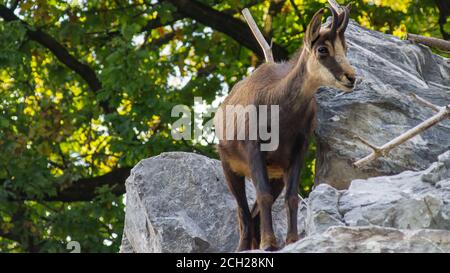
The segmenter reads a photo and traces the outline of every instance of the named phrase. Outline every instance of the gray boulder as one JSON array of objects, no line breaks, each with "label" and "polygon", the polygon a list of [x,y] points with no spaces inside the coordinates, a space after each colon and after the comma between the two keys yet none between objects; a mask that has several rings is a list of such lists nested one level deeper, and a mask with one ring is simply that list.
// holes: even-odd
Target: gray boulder
[{"label": "gray boulder", "polygon": [[393,150],[388,157],[378,159],[361,169],[352,168],[351,163],[369,154],[371,150],[355,139],[353,135],[358,135],[380,146],[433,115],[431,110],[422,106],[408,95],[414,93],[438,105],[450,105],[450,66],[444,58],[434,54],[426,47],[412,44],[408,41],[403,41],[393,36],[369,30],[351,22],[346,33],[348,48],[348,57],[350,62],[356,69],[360,79],[354,92],[342,95],[336,90],[324,88],[318,92],[318,125],[317,134],[318,156],[316,168],[316,184],[327,183],[338,189],[347,189],[351,180],[377,176],[397,174],[406,170],[424,170],[434,161],[438,155],[450,149],[450,121],[445,121]]},{"label": "gray boulder", "polygon": [[307,236],[317,233],[322,233],[330,227],[333,226],[344,226],[343,218],[339,211],[339,200],[341,196],[341,193],[332,187],[326,184],[322,184],[315,188],[310,194],[307,204],[302,206],[301,212],[306,213],[305,220],[306,218],[304,229]]},{"label": "gray boulder", "polygon": [[[439,157],[439,161],[432,164],[426,171],[416,172],[407,171],[395,176],[370,178],[367,180],[357,180],[353,181],[349,189],[342,194],[339,201],[339,210],[343,220],[348,225],[356,226],[367,225],[374,225],[404,229],[445,229],[450,230],[450,191],[446,186],[448,181],[450,181],[450,168],[445,167],[450,161],[450,151]],[[432,177],[437,177],[437,179],[430,178],[430,173]]]},{"label": "gray boulder", "polygon": [[418,253],[422,253],[426,252],[435,253],[450,253],[450,231],[446,230],[403,230],[373,226],[371,227],[331,227],[323,233],[310,236],[296,243],[287,246],[280,252],[289,253],[302,253],[306,252],[319,253]]},{"label": "gray boulder", "polygon": [[450,230],[450,150],[440,156],[437,162],[433,163],[427,170],[417,172],[407,171],[397,175],[370,178],[366,180],[353,180],[348,190],[338,190],[326,184],[322,184],[316,187],[309,197],[305,229],[307,235],[323,232],[331,226],[375,226],[390,227],[400,229],[437,229]]},{"label": "gray boulder", "polygon": [[306,237],[302,240],[281,250],[281,252],[450,252],[450,150],[438,157],[438,161],[425,170],[417,172],[407,171],[397,175],[371,178],[364,180],[354,180],[348,190],[338,190],[326,184],[318,185],[311,194],[307,202],[304,226]]},{"label": "gray boulder", "polygon": [[[239,236],[237,221],[235,200],[227,188],[220,161],[211,159],[200,155],[180,152],[164,154],[143,160],[132,169],[130,177],[126,180],[126,208],[125,225],[121,253],[135,252],[232,252],[237,248]],[[277,200],[273,209],[274,225],[279,242],[282,243],[286,235],[286,216],[282,197]],[[252,184],[247,182],[247,194],[251,206],[255,198],[255,192]],[[302,213],[298,222],[303,223]]]}]

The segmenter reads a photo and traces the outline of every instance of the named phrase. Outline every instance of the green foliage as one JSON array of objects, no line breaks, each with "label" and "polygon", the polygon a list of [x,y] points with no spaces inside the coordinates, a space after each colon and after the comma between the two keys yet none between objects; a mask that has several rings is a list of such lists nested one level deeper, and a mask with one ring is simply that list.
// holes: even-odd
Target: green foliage
[{"label": "green foliage", "polygon": [[[175,7],[165,1],[115,1],[109,0],[79,1],[24,0],[20,1],[0,0],[0,4],[11,8],[18,1],[15,14],[29,26],[17,21],[0,20],[0,252],[68,252],[66,245],[68,241],[79,241],[83,252],[117,252],[123,228],[124,208],[123,197],[114,195],[115,188],[104,186],[97,189],[94,200],[71,202],[58,201],[59,191],[69,188],[80,179],[97,177],[123,167],[131,167],[140,160],[167,151],[193,151],[217,158],[213,144],[206,141],[175,141],[171,138],[170,125],[177,119],[170,116],[173,105],[184,104],[193,109],[194,97],[202,97],[206,104],[211,104],[228,92],[235,83],[247,75],[250,67],[255,65],[253,53],[229,36],[186,16],[180,16]],[[425,35],[441,37],[438,24],[439,12],[433,0],[375,0],[357,0],[351,17],[367,27],[402,36],[408,31]],[[295,0],[286,2],[273,18],[273,41],[283,47],[291,54],[300,47],[304,31],[311,17],[326,1]],[[27,35],[27,30],[39,30],[50,35],[76,59],[95,72],[102,86],[97,90],[91,89],[85,79],[68,67],[48,48]],[[263,25],[271,1],[200,0],[203,4],[238,18],[241,9],[248,4],[258,24]],[[313,185],[315,144],[311,144],[302,176],[301,193],[306,196]],[[443,27],[450,32],[450,22]],[[44,201],[51,198],[57,201]]]}]

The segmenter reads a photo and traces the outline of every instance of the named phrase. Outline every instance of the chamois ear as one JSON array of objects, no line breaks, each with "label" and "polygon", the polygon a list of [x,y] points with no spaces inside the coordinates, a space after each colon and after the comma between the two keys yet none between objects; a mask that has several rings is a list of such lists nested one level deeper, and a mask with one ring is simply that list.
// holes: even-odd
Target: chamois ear
[{"label": "chamois ear", "polygon": [[316,41],[319,36],[322,23],[322,17],[324,13],[324,9],[322,8],[314,15],[312,19],[307,28],[304,40],[305,47],[312,48],[313,43]]}]

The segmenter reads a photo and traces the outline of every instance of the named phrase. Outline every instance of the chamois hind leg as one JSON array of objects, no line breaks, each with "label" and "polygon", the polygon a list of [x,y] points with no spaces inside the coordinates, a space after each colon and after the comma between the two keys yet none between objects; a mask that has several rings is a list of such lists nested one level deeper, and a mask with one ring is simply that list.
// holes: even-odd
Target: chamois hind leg
[{"label": "chamois hind leg", "polygon": [[251,230],[251,216],[247,200],[245,188],[245,177],[238,175],[232,171],[226,161],[227,160],[223,160],[222,163],[223,168],[228,187],[230,191],[236,199],[238,208],[237,209],[238,218],[240,231],[240,240],[239,245],[237,251],[242,251],[251,249],[251,243],[252,239]]},{"label": "chamois hind leg", "polygon": [[264,156],[260,149],[260,144],[256,141],[246,141],[245,146],[247,154],[247,158],[250,159],[248,163],[250,168],[252,182],[254,183],[256,190],[256,198],[260,212],[261,237],[260,248],[266,250],[274,250],[278,248],[276,238],[274,234],[272,222],[272,214],[271,209],[274,201],[271,192],[271,186],[268,177],[266,164]]},{"label": "chamois hind leg", "polygon": [[[258,249],[260,244],[260,215],[257,202],[255,201],[251,211],[252,221],[252,249]],[[284,183],[282,179],[271,179],[270,182],[271,186],[271,191],[274,201],[274,203],[281,193],[284,187]]]},{"label": "chamois hind leg", "polygon": [[291,165],[288,170],[285,174],[284,179],[286,186],[285,204],[287,211],[287,219],[288,225],[286,241],[286,245],[296,242],[299,238],[297,224],[298,204],[299,200],[298,193],[299,177],[301,168],[303,164],[305,155],[307,151],[308,143],[306,139],[302,139],[298,146],[297,152],[294,156]]}]

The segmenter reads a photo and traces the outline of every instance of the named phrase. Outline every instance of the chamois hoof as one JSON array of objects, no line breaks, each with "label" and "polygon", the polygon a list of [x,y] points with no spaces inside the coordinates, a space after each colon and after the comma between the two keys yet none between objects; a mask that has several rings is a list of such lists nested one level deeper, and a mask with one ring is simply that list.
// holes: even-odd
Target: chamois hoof
[{"label": "chamois hoof", "polygon": [[260,241],[254,238],[252,241],[251,245],[251,249],[254,250],[255,250],[259,249],[260,243],[258,242]]},{"label": "chamois hoof", "polygon": [[260,244],[260,248],[261,250],[270,251],[275,251],[279,249],[275,236],[269,236],[267,237],[262,239]]},{"label": "chamois hoof", "polygon": [[293,235],[288,235],[286,239],[286,245],[288,245],[294,243],[299,240],[299,238],[298,234],[291,234]]},{"label": "chamois hoof", "polygon": [[251,241],[249,240],[244,240],[240,242],[238,247],[236,251],[239,252],[244,251],[251,250]]}]

